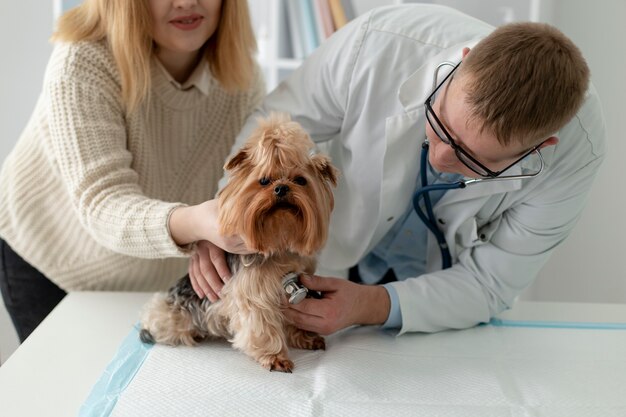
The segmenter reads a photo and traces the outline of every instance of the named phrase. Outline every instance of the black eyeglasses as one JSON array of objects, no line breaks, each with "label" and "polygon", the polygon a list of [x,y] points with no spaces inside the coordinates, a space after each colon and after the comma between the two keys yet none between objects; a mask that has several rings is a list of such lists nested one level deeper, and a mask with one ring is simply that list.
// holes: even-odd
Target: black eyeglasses
[{"label": "black eyeglasses", "polygon": [[[499,171],[493,171],[489,169],[469,154],[455,142],[443,125],[435,113],[432,107],[432,102],[437,92],[449,79],[451,80],[454,73],[460,65],[462,61],[455,65],[448,75],[436,86],[431,94],[425,101],[425,111],[427,120],[435,133],[442,142],[450,146],[454,151],[458,159],[468,168],[482,177],[505,179],[518,179],[535,177],[543,171],[544,165],[544,161],[539,149],[542,143],[535,146],[525,153],[519,158],[505,168]],[[530,174],[503,176],[500,175],[517,164],[526,157],[534,153],[538,155],[541,163],[538,171]],[[453,65],[452,63],[443,63],[438,66],[436,70],[433,84],[436,83],[438,71],[442,66]]]}]

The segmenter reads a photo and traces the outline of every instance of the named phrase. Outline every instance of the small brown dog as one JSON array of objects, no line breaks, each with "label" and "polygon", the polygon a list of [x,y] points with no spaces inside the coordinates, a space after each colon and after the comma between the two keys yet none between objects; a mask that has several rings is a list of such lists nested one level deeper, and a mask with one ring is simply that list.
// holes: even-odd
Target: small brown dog
[{"label": "small brown dog", "polygon": [[314,144],[302,127],[286,115],[272,114],[267,120],[259,119],[259,125],[243,148],[225,164],[225,168],[229,173],[229,181],[219,195],[219,221],[222,235],[240,235],[255,255],[227,255],[233,276],[221,290],[221,299],[214,304],[195,295],[188,276],[183,278],[165,294],[159,294],[147,305],[142,316],[141,338],[144,342],[193,345],[207,337],[227,338],[238,349],[255,359],[264,367],[271,370],[290,372],[294,365],[288,356],[288,346],[303,349],[325,349],[324,339],[317,334],[301,330],[287,322],[282,311],[286,295],[282,282],[284,277],[294,273],[314,274],[316,262],[315,256],[325,243],[334,200],[331,187],[336,185],[337,171],[331,164],[328,157],[313,153]]}]

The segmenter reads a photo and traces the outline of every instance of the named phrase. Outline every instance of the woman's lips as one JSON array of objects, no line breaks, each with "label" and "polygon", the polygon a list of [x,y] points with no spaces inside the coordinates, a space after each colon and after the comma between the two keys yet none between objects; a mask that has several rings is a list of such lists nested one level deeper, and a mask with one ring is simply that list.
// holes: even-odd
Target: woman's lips
[{"label": "woman's lips", "polygon": [[185,16],[181,16],[170,20],[170,23],[177,28],[183,30],[193,30],[197,28],[202,22],[204,18],[200,15],[195,14],[193,15]]}]

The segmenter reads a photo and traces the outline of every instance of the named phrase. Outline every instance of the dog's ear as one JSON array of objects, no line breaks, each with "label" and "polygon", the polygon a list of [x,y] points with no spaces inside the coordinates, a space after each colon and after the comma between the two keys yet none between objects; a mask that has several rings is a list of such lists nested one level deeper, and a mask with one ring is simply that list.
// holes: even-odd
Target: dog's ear
[{"label": "dog's ear", "polygon": [[337,180],[339,175],[339,171],[332,165],[329,157],[324,155],[316,154],[311,158],[313,165],[321,177],[332,184],[333,186],[337,186]]},{"label": "dog's ear", "polygon": [[228,160],[224,166],[224,170],[228,171],[232,171],[238,168],[242,168],[245,164],[248,158],[248,153],[246,148],[242,148],[238,153]]}]

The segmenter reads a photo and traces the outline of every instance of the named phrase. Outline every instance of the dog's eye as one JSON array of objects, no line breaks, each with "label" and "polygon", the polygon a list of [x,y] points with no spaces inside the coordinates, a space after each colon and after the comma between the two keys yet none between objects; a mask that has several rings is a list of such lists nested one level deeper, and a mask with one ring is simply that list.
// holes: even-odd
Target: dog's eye
[{"label": "dog's eye", "polygon": [[294,183],[298,184],[299,185],[303,186],[307,184],[307,180],[303,177],[299,176],[294,179]]},{"label": "dog's eye", "polygon": [[264,177],[260,179],[259,182],[261,186],[266,186],[270,184],[270,180],[268,178]]}]

